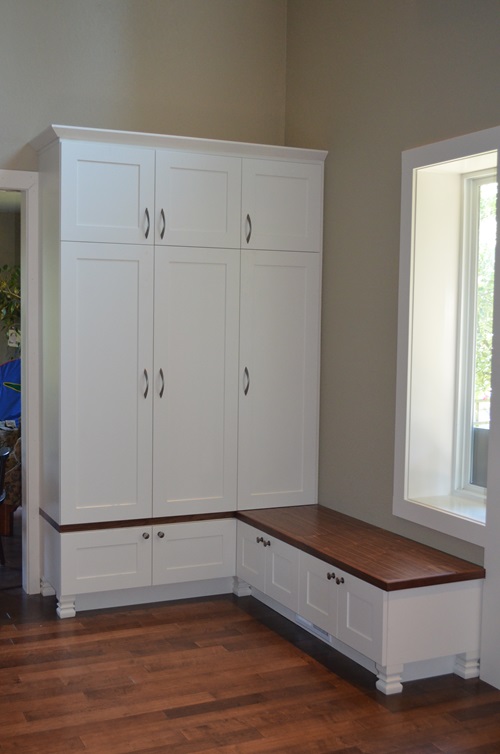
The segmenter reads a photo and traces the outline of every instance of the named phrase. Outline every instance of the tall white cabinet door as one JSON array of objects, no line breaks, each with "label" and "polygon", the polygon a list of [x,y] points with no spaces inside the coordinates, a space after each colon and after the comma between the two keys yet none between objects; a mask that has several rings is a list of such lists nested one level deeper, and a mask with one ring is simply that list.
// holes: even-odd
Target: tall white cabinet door
[{"label": "tall white cabinet door", "polygon": [[242,227],[241,248],[320,252],[322,244],[323,167],[319,164],[287,162],[275,160],[243,159]]},{"label": "tall white cabinet door", "polygon": [[155,230],[157,244],[223,248],[240,248],[241,164],[241,158],[158,150],[156,161],[156,190],[157,200]]},{"label": "tall white cabinet door", "polygon": [[61,149],[61,240],[143,244],[152,244],[154,240],[154,194],[155,150],[124,145],[78,142],[62,142]]},{"label": "tall white cabinet door", "polygon": [[74,243],[63,243],[61,251],[61,339],[60,414],[61,439],[60,458],[62,523],[104,521],[137,518],[151,515],[152,378],[153,286],[153,249],[145,246]]},{"label": "tall white cabinet door", "polygon": [[257,252],[243,251],[242,256],[240,366],[238,508],[243,509],[310,504],[317,502],[319,325],[320,277],[320,255],[307,253]]},{"label": "tall white cabinet door", "polygon": [[155,330],[153,510],[155,516],[235,510],[236,505],[239,282],[239,252],[227,250],[157,247],[155,263]]}]

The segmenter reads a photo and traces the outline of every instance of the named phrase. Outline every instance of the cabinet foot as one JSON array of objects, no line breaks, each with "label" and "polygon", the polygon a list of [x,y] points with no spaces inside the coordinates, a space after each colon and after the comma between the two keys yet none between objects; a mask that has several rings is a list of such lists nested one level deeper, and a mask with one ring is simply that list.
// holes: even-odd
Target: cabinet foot
[{"label": "cabinet foot", "polygon": [[44,597],[55,596],[55,591],[51,584],[46,580],[42,577],[40,580],[40,594]]},{"label": "cabinet foot", "polygon": [[75,596],[61,596],[58,600],[56,611],[60,619],[75,617],[76,615],[76,606],[75,604],[76,600]]},{"label": "cabinet foot", "polygon": [[236,576],[235,575],[233,582],[233,593],[239,597],[250,596],[252,593],[251,587],[248,583]]},{"label": "cabinet foot", "polygon": [[454,673],[464,679],[474,678],[479,676],[479,658],[478,653],[472,652],[457,655],[455,660]]},{"label": "cabinet foot", "polygon": [[378,679],[376,683],[376,688],[384,694],[389,695],[401,693],[403,687],[401,681],[403,669],[403,665],[385,666],[381,666],[377,664],[377,673]]}]

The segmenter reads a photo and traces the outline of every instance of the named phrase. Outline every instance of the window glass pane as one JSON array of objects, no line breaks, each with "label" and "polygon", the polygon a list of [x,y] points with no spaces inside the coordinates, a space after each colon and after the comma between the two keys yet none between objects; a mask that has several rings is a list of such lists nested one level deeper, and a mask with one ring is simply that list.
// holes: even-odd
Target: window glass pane
[{"label": "window glass pane", "polygon": [[487,475],[488,433],[490,421],[491,370],[493,315],[494,272],[496,237],[496,208],[497,186],[496,182],[488,182],[481,185],[479,191],[479,216],[476,288],[476,312],[474,358],[474,405],[473,410],[471,474],[470,484],[486,487]]}]

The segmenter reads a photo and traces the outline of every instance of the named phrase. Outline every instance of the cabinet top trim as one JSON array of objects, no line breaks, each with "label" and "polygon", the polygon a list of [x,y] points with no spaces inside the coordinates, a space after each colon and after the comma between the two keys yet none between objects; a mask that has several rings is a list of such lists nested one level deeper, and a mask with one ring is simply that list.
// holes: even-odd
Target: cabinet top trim
[{"label": "cabinet top trim", "polygon": [[133,132],[59,125],[50,126],[38,136],[29,143],[37,152],[42,150],[57,140],[73,140],[120,144],[142,147],[172,149],[191,152],[224,154],[230,156],[290,160],[308,162],[324,162],[328,151],[273,145],[268,145],[191,137]]}]

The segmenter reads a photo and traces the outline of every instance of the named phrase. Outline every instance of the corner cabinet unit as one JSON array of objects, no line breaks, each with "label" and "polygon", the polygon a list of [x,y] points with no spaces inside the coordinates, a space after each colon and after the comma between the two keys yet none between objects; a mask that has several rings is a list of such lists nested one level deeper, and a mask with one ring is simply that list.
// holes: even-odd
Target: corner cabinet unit
[{"label": "corner cabinet unit", "polygon": [[[214,527],[227,543],[227,525],[236,510],[317,503],[320,312],[324,152],[166,136],[52,126],[32,143],[39,153],[43,297],[43,418],[41,514],[44,520],[44,589],[53,588],[64,603],[61,614],[72,614],[75,595],[148,583],[154,585],[183,581],[182,569],[170,569],[158,545],[169,541],[169,527],[198,524],[197,547],[211,549]],[[193,581],[230,576],[228,561],[222,553],[223,569],[192,568]],[[95,578],[68,577],[79,561],[97,568]],[[157,525],[164,526],[164,537],[153,535]],[[120,560],[126,552],[131,559],[128,567]],[[94,537],[100,548],[90,557]]]}]

